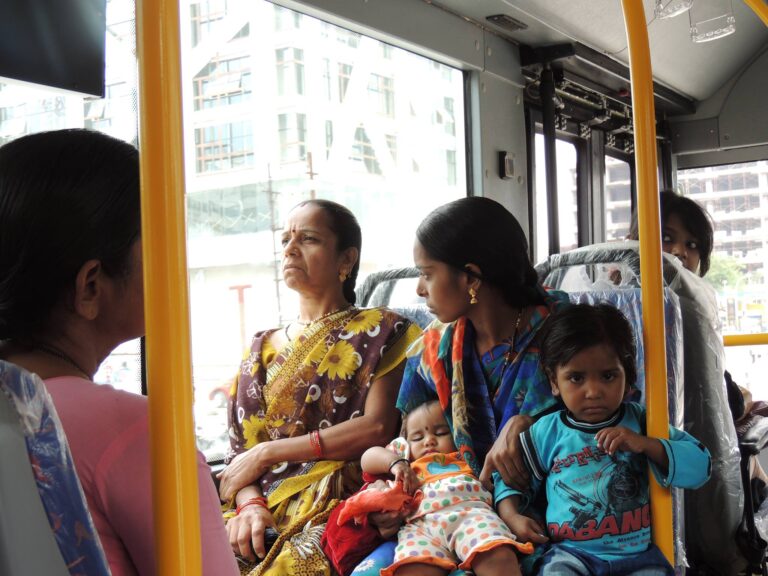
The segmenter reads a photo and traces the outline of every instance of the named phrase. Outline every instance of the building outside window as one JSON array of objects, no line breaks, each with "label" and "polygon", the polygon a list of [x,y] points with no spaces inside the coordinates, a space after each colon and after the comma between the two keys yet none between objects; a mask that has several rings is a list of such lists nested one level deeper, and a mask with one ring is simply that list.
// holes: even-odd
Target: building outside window
[{"label": "building outside window", "polygon": [[[678,186],[680,191],[706,208],[714,225],[714,245],[710,268],[705,278],[717,291],[717,301],[721,325],[725,334],[745,334],[768,331],[768,160],[738,164],[705,167],[678,171]],[[727,347],[725,366],[738,384],[750,389],[755,399],[768,400],[768,381],[764,378],[768,370],[768,346],[745,346],[741,347]]]}]

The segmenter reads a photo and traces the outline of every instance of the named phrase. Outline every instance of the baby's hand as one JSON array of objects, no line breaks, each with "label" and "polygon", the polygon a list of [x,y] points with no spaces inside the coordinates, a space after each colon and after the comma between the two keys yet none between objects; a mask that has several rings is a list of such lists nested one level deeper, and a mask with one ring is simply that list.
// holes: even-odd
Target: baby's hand
[{"label": "baby's hand", "polygon": [[644,453],[646,449],[648,441],[648,437],[635,433],[630,429],[620,426],[601,429],[595,436],[599,447],[606,451],[609,455],[613,455],[616,451],[626,451],[638,454]]},{"label": "baby's hand", "polygon": [[398,462],[392,467],[391,472],[394,476],[396,482],[402,482],[404,492],[410,495],[414,493],[419,486],[420,482],[417,476],[407,461],[403,460]]}]

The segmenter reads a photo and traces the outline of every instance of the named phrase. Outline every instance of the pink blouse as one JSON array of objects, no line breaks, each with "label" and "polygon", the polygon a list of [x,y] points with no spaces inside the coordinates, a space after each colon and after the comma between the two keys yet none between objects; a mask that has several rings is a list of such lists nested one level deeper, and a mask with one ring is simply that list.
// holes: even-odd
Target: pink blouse
[{"label": "pink blouse", "polygon": [[[147,401],[146,397],[117,390],[107,385],[98,385],[81,378],[68,376],[51,378],[45,381],[62,423],[93,520],[110,566],[113,576],[155,575],[155,559]],[[198,452],[198,467],[203,575],[240,574],[225,532],[218,498],[204,456]]]}]

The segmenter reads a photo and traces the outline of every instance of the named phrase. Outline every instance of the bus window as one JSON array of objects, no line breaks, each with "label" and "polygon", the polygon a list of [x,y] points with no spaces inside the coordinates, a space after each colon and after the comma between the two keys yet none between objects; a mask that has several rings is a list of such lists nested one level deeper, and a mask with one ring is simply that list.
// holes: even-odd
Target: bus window
[{"label": "bus window", "polygon": [[605,217],[604,228],[606,241],[619,240],[624,240],[629,232],[631,221],[632,202],[631,195],[631,170],[628,162],[611,156],[605,155],[604,194]]},{"label": "bus window", "polygon": [[[712,217],[714,225],[714,246],[709,270],[705,277],[717,291],[719,315],[724,334],[744,334],[768,332],[768,232],[764,224],[768,218],[768,161],[762,161],[680,170],[677,175],[679,187],[683,193],[704,206]],[[726,346],[726,367],[738,384],[750,390],[755,399],[768,399],[768,346]]]},{"label": "bus window", "polygon": [[[136,144],[138,139],[137,125],[136,50],[133,0],[108,0],[107,5],[105,95],[103,99],[82,96],[30,85],[0,81],[0,144],[30,133],[67,128],[90,128]],[[97,383],[110,384],[117,388],[136,393],[142,393],[140,340],[121,344],[100,366],[94,378]]]},{"label": "bus window", "polygon": [[182,48],[188,90],[185,112],[188,249],[196,420],[200,446],[210,460],[220,458],[228,445],[224,402],[243,354],[256,330],[279,326],[297,317],[297,298],[281,281],[279,231],[288,210],[302,199],[325,198],[347,205],[359,219],[364,235],[359,285],[367,272],[410,264],[415,230],[422,217],[439,204],[466,195],[464,75],[460,70],[265,1],[251,3],[191,2],[191,36]]},{"label": "bus window", "polygon": [[[558,138],[556,144],[558,207],[560,244],[559,252],[564,252],[578,247],[577,173],[577,147],[572,143]],[[546,178],[544,158],[544,135],[536,132],[535,139],[535,157],[536,233],[534,240],[534,254],[536,262],[546,259],[549,254],[549,241],[548,236],[549,224],[547,216],[547,201]]]}]

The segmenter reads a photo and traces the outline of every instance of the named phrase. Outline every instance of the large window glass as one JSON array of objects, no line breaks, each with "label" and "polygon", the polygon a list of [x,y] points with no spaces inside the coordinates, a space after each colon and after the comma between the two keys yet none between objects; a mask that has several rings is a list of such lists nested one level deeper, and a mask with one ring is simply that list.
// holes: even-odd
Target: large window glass
[{"label": "large window glass", "polygon": [[189,101],[185,102],[186,171],[193,363],[199,445],[211,460],[221,456],[227,443],[224,402],[244,351],[254,331],[284,324],[297,315],[297,296],[282,285],[278,232],[289,209],[304,198],[326,198],[345,204],[355,213],[364,231],[360,280],[371,271],[410,264],[415,229],[426,213],[441,203],[466,195],[463,77],[459,70],[264,1],[248,3],[248,11],[223,1],[191,2],[191,36],[183,47],[184,80]]},{"label": "large window glass", "polygon": [[[462,71],[264,1],[236,3],[219,0],[192,1],[182,15],[187,21],[182,30],[188,238],[193,370],[198,445],[211,460],[221,457],[227,444],[225,400],[242,354],[255,330],[278,326],[297,315],[297,297],[284,287],[279,273],[280,245],[277,235],[289,208],[305,198],[326,198],[345,204],[356,214],[364,231],[360,282],[369,271],[411,264],[414,232],[421,219],[438,204],[466,195],[463,77]],[[107,0],[106,99],[95,99],[0,82],[0,144],[30,132],[80,126],[99,130],[137,144],[137,67],[133,0]],[[100,367],[95,380],[140,393],[140,350],[138,341],[123,345]]]},{"label": "large window glass", "polygon": [[[717,291],[720,318],[724,334],[743,334],[768,332],[768,161],[746,163],[682,170],[678,172],[678,184],[682,192],[706,208],[714,223],[714,247],[709,271],[705,277]],[[726,367],[738,384],[750,389],[755,399],[768,400],[768,346],[726,347]]]},{"label": "large window glass", "polygon": [[[34,87],[0,79],[0,144],[30,133],[67,128],[87,128],[101,131],[132,143],[137,144],[137,75],[134,7],[133,0],[108,0],[106,15],[106,44],[105,95],[103,99],[64,93],[40,87]],[[100,366],[94,378],[95,382],[107,384],[135,393],[141,393],[140,342],[137,340],[120,345]]]},{"label": "large window glass", "polygon": [[619,240],[624,240],[629,233],[631,222],[631,172],[629,163],[623,160],[606,155],[605,160],[604,189],[604,200],[605,214],[604,228],[606,241]]},{"label": "large window glass", "polygon": [[[577,165],[577,149],[575,145],[559,138],[556,143],[559,236],[560,244],[558,252],[564,252],[578,247]],[[544,135],[538,132],[535,136],[535,154],[534,161],[535,165],[536,201],[535,211],[536,217],[536,234],[534,240],[534,254],[537,262],[546,259],[549,254],[549,225],[547,212],[548,206],[545,165]]]}]

